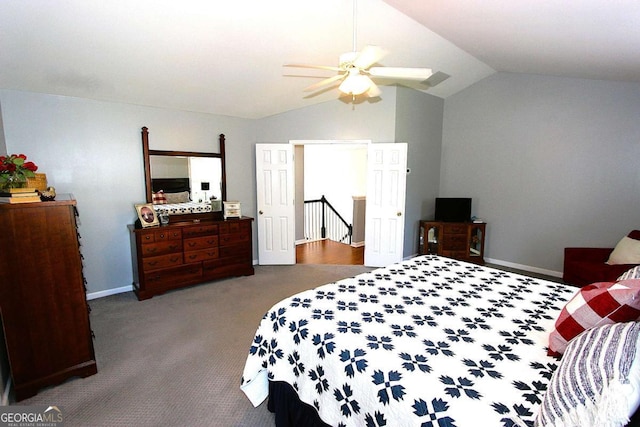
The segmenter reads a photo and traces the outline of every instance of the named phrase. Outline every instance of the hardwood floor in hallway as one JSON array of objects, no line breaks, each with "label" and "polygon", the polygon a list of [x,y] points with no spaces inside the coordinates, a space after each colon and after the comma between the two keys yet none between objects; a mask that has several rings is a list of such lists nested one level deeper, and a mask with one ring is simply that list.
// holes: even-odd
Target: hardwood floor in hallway
[{"label": "hardwood floor in hallway", "polygon": [[325,240],[315,241],[307,243],[296,245],[296,262],[299,264],[323,264],[346,265],[364,265],[364,246],[356,248],[346,244],[335,242],[327,239]]}]

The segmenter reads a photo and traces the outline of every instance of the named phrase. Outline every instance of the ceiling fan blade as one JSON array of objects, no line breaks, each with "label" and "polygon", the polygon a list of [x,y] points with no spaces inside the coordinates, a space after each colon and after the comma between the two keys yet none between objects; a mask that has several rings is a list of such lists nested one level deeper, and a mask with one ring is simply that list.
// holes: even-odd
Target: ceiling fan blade
[{"label": "ceiling fan blade", "polygon": [[370,75],[374,77],[389,78],[394,79],[423,81],[429,78],[433,73],[431,69],[425,68],[413,68],[391,67],[373,67],[368,70]]},{"label": "ceiling fan blade", "polygon": [[344,74],[338,74],[338,75],[328,78],[309,86],[304,89],[304,91],[311,92],[309,91],[314,91],[322,87],[330,84],[339,80],[343,79],[345,76]]},{"label": "ceiling fan blade", "polygon": [[387,51],[377,46],[368,45],[356,56],[352,63],[356,67],[360,69],[366,69],[380,60],[387,54]]},{"label": "ceiling fan blade", "polygon": [[286,67],[305,68],[314,69],[318,69],[334,71],[342,71],[342,69],[338,67],[332,66],[313,65],[305,64],[285,64],[282,66]]},{"label": "ceiling fan blade", "polygon": [[441,71],[437,71],[439,72],[436,72],[426,80],[423,82],[426,84],[430,87],[433,87],[441,83],[446,80],[451,76]]}]

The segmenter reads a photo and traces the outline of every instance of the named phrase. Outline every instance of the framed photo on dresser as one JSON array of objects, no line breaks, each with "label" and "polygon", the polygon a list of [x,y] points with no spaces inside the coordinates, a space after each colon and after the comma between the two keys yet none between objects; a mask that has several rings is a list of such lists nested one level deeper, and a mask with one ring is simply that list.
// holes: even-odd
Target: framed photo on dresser
[{"label": "framed photo on dresser", "polygon": [[154,226],[159,226],[159,221],[158,216],[154,208],[152,203],[148,203],[144,204],[136,204],[135,207],[136,211],[142,227],[143,228]]}]

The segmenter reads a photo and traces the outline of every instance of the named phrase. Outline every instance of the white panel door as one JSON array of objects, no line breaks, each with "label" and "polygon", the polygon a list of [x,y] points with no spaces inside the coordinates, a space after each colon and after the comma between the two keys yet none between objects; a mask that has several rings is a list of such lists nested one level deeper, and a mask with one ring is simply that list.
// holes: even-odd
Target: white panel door
[{"label": "white panel door", "polygon": [[406,182],[407,143],[377,143],[368,146],[367,190],[365,224],[365,245],[364,262],[366,266],[378,267],[388,265],[402,260],[403,255]]},{"label": "white panel door", "polygon": [[288,144],[256,144],[257,207],[258,211],[257,223],[258,233],[258,253],[260,265],[287,265],[296,263],[295,235],[294,177],[293,154],[293,146]]}]

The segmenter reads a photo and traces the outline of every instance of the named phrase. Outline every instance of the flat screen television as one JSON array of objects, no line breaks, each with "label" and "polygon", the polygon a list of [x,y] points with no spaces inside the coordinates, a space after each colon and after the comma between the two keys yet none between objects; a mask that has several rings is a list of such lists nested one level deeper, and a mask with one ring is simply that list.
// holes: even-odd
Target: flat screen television
[{"label": "flat screen television", "polygon": [[435,207],[435,221],[452,222],[469,222],[471,219],[471,206],[472,198],[436,198]]}]

